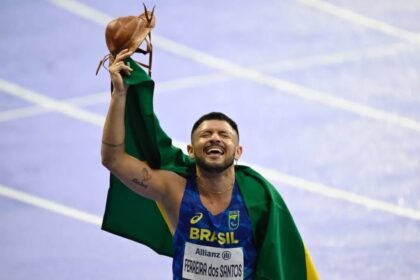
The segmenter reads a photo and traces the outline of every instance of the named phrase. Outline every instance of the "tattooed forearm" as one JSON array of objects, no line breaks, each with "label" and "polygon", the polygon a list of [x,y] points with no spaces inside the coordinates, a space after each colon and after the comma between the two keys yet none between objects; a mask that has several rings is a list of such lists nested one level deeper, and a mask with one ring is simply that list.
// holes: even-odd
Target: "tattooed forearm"
[{"label": "tattooed forearm", "polygon": [[136,178],[132,179],[132,182],[144,188],[148,188],[148,184],[147,186],[146,181],[150,179],[151,176],[146,168],[145,167],[142,171],[142,179],[140,179]]},{"label": "tattooed forearm", "polygon": [[148,186],[145,182],[145,180],[141,180],[141,182],[139,179],[135,178],[131,181],[134,183],[144,188],[148,188]]}]

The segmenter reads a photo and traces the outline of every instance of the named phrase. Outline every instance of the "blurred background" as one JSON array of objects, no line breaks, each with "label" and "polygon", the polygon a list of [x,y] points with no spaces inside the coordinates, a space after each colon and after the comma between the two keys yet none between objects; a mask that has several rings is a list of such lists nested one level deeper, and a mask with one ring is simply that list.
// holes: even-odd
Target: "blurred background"
[{"label": "blurred background", "polygon": [[[420,279],[420,0],[342,1],[338,0],[226,1],[148,1],[144,3],[150,8],[155,4],[157,23],[151,38],[154,46],[153,75],[155,82],[155,109],[162,126],[181,148],[188,143],[191,126],[198,117],[210,111],[222,111],[231,116],[239,125],[244,153],[240,163],[255,167],[276,186],[286,202],[323,279]],[[100,161],[101,132],[109,100],[109,77],[105,68],[95,77],[95,71],[99,61],[107,52],[104,35],[106,24],[115,17],[141,14],[143,10],[142,1],[1,0],[0,8],[0,279],[171,279],[171,259],[158,255],[144,246],[103,231],[100,227],[107,194],[109,174]]]}]

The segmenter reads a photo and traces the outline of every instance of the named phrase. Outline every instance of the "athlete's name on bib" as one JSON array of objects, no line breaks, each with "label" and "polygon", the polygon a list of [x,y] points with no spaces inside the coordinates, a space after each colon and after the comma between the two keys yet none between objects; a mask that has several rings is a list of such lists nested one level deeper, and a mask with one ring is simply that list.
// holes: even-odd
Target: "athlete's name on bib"
[{"label": "athlete's name on bib", "polygon": [[[215,266],[211,264],[208,267],[208,264],[204,262],[196,261],[185,258],[183,272],[191,275],[200,275],[205,277],[200,279],[212,279],[227,278],[231,278],[236,279],[237,277],[242,278],[243,274],[243,269],[242,264],[237,264],[223,265]],[[206,275],[210,278],[205,278]]]},{"label": "athlete's name on bib", "polygon": [[191,227],[190,230],[190,234],[189,238],[192,240],[198,240],[212,242],[216,242],[221,245],[228,244],[238,244],[239,242],[240,241],[235,239],[234,231],[228,232],[217,232],[206,229]]},{"label": "athlete's name on bib", "polygon": [[187,279],[204,280],[215,280],[219,279],[228,280],[242,280],[244,277],[244,260],[242,247],[230,248],[220,248],[195,244],[187,242],[186,241],[184,253],[182,277]]}]

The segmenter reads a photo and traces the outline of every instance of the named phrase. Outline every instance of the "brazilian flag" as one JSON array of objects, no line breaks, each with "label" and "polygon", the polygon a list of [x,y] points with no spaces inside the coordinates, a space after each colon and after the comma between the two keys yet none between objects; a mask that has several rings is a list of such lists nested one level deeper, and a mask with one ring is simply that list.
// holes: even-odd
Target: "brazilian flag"
[{"label": "brazilian flag", "polygon": [[[290,213],[285,203],[278,192],[265,178],[249,167],[238,165],[236,169],[236,180],[241,192],[253,226],[253,234],[258,253],[258,258],[256,270],[256,279],[289,280],[306,280],[319,279],[317,272]],[[129,58],[127,60],[133,69],[132,74],[123,78],[125,83],[129,85],[126,107],[125,119],[126,133],[125,142],[126,152],[139,159],[147,162],[152,168],[174,171],[185,178],[195,172],[195,163],[178,148],[172,145],[172,141],[161,128],[153,109],[153,100],[154,82],[134,61]],[[165,215],[157,203],[153,201],[138,195],[125,186],[115,176],[111,175],[110,184],[103,221],[102,229],[112,233],[146,245],[158,253],[171,257],[173,253],[173,238],[165,220]]]}]

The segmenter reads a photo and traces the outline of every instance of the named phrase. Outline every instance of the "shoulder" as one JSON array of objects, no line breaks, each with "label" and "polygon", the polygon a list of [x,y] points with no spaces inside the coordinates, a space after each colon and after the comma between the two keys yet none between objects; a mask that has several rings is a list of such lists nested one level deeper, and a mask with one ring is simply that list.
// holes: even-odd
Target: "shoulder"
[{"label": "shoulder", "polygon": [[164,170],[157,170],[154,176],[158,176],[163,185],[163,192],[161,195],[161,201],[167,203],[172,203],[176,201],[179,202],[183,194],[187,184],[187,178],[176,173],[172,171]]},{"label": "shoulder", "polygon": [[169,188],[173,188],[177,189],[180,188],[184,189],[187,182],[187,177],[181,175],[175,172],[166,170],[156,170],[154,175],[160,177],[161,180],[164,185]]}]

